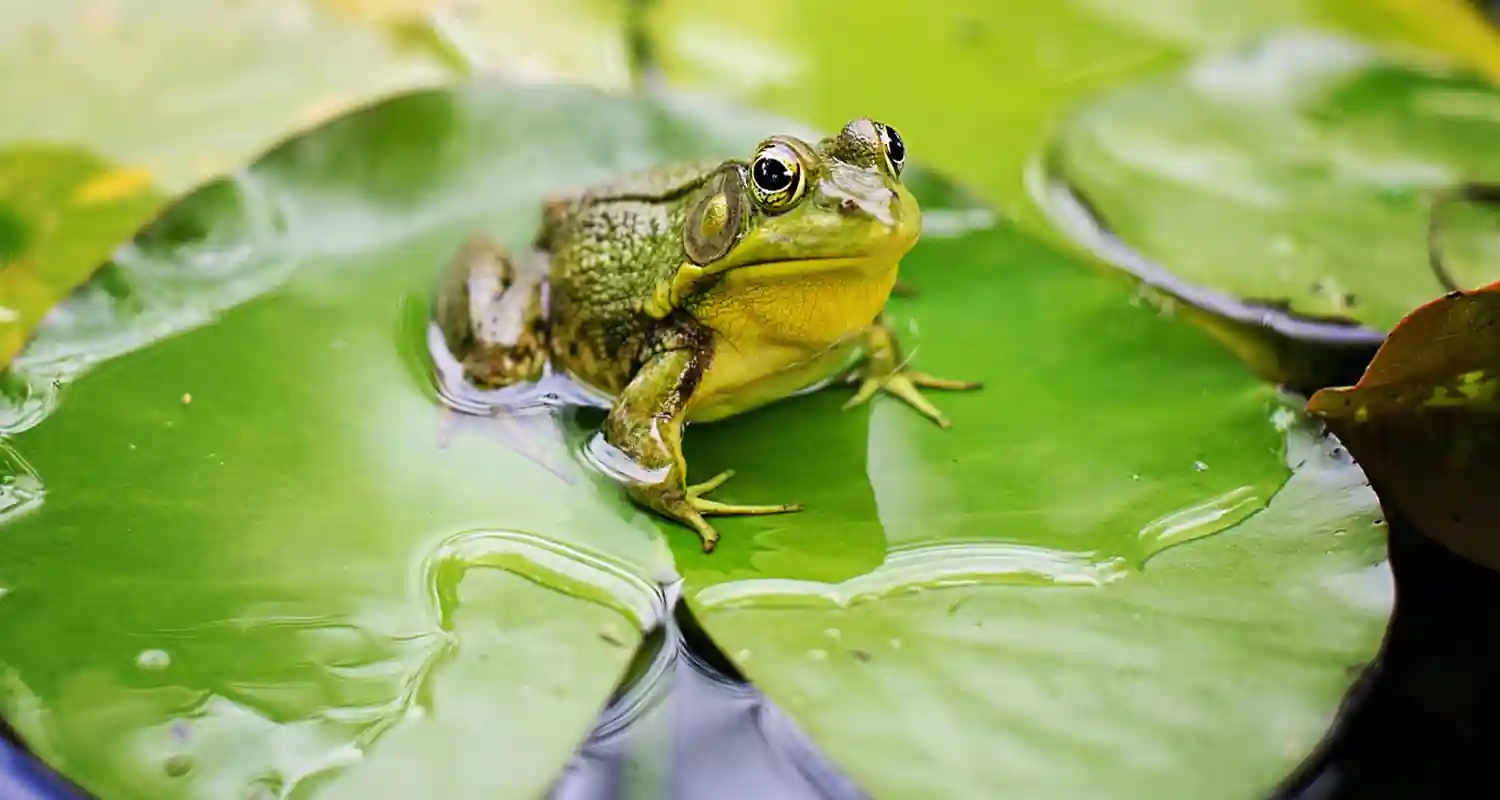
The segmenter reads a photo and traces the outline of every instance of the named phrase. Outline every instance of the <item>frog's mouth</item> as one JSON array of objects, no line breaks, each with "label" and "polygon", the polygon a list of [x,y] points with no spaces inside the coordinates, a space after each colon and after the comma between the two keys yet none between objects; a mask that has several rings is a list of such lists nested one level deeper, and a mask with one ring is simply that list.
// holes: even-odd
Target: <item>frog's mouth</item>
[{"label": "frog's mouth", "polygon": [[783,279],[807,275],[849,271],[867,274],[872,277],[895,268],[899,258],[884,253],[858,256],[782,259],[754,262],[731,267],[718,273],[722,281],[733,283]]},{"label": "frog's mouth", "polygon": [[740,288],[760,284],[786,284],[816,276],[824,280],[832,279],[845,284],[871,285],[884,281],[893,283],[899,261],[899,253],[873,255],[770,260],[743,264],[717,270],[694,266],[682,266],[671,283],[669,305],[674,308],[684,300],[712,283],[716,289]]}]

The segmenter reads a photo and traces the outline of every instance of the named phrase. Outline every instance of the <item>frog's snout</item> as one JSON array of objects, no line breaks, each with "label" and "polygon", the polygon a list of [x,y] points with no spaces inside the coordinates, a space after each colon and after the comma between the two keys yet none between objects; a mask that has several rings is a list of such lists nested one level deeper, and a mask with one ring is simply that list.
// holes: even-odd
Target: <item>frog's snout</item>
[{"label": "frog's snout", "polygon": [[838,201],[837,208],[841,215],[848,217],[866,216],[889,226],[898,224],[899,202],[895,193],[888,189],[862,196],[845,196]]}]

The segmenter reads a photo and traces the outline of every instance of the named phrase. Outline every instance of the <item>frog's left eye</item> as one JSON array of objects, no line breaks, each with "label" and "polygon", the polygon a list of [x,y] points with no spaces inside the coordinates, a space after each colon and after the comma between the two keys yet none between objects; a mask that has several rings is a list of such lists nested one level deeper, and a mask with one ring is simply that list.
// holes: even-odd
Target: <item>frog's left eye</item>
[{"label": "frog's left eye", "polygon": [[794,152],[784,144],[774,143],[761,148],[751,166],[751,182],[756,200],[765,209],[772,212],[783,211],[795,204],[800,199],[805,187],[805,177],[802,165]]},{"label": "frog's left eye", "polygon": [[895,128],[881,123],[877,123],[884,152],[894,174],[899,175],[904,165],[906,154],[906,148],[903,140]]}]

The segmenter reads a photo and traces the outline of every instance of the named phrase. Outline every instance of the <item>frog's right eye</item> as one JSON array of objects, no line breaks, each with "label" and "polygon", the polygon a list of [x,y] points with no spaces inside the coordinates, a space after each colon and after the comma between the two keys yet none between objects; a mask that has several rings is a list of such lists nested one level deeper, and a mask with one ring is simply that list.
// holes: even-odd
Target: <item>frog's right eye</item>
[{"label": "frog's right eye", "polygon": [[784,144],[774,143],[761,148],[751,166],[751,182],[756,200],[766,210],[774,212],[784,210],[794,205],[801,196],[805,186],[805,177],[802,165],[794,152]]}]

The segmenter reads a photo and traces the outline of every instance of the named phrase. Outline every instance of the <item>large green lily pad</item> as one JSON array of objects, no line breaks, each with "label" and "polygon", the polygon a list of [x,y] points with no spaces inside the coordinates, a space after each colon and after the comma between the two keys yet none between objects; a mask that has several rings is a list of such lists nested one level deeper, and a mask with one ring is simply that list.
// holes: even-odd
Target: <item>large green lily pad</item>
[{"label": "large green lily pad", "polygon": [[[1500,177],[1500,92],[1481,78],[1440,64],[1397,60],[1364,44],[1329,36],[1298,33],[1274,37],[1237,51],[1205,58],[1180,72],[1108,93],[1078,110],[1061,129],[1048,159],[1055,176],[1081,194],[1105,228],[1182,280],[1310,319],[1350,321],[1384,333],[1409,311],[1449,288],[1428,265],[1428,216],[1432,195],[1463,181]],[[1500,277],[1500,261],[1474,255],[1500,246],[1494,222],[1471,214],[1454,220],[1444,245],[1471,257],[1461,260],[1463,286],[1477,286]]]},{"label": "large green lily pad", "polygon": [[785,708],[859,785],[879,796],[1262,796],[1317,743],[1357,668],[1375,654],[1391,599],[1374,497],[1346,456],[1313,439],[1295,410],[1200,331],[1139,302],[1125,289],[1008,228],[927,238],[902,267],[920,296],[893,304],[901,328],[920,332],[914,357],[923,370],[984,380],[982,393],[936,397],[955,424],[943,432],[895,402],[885,402],[831,451],[826,430],[843,424],[836,395],[797,400],[694,432],[705,475],[765,446],[800,454],[774,476],[743,469],[733,488],[739,500],[822,491],[821,484],[861,487],[869,499],[834,511],[844,523],[879,525],[889,550],[879,569],[843,582],[795,580],[750,551],[751,569],[724,559],[750,530],[776,530],[814,550],[833,527],[813,504],[807,522],[787,517],[725,525],[719,551],[708,557],[672,540],[696,616],[738,666]]},{"label": "large green lily pad", "polygon": [[613,97],[588,90],[476,86],[401,96],[287,143],[251,168],[189,195],[49,319],[13,366],[4,416],[12,486],[27,492],[1,529],[11,554],[0,566],[0,647],[6,715],[48,761],[102,795],[166,797],[300,786],[341,798],[463,792],[533,797],[551,781],[623,670],[642,627],[659,614],[652,582],[680,575],[710,634],[872,794],[1072,793],[1075,788],[1244,795],[1268,786],[1316,742],[1357,665],[1374,655],[1389,605],[1373,500],[1354,472],[1302,439],[1293,410],[1203,335],[1006,226],[919,166],[910,179],[928,211],[925,237],[903,269],[918,294],[895,304],[895,320],[923,370],[986,381],[983,392],[937,396],[956,425],[943,431],[892,400],[842,413],[837,388],[689,432],[686,451],[695,474],[736,467],[725,501],[803,500],[805,514],[722,521],[720,549],[704,556],[690,531],[637,510],[577,456],[597,413],[544,411],[495,418],[446,412],[429,374],[423,324],[438,270],[465,235],[480,229],[515,247],[528,240],[544,193],[668,158],[741,153],[765,133],[803,128],[692,96]]}]

